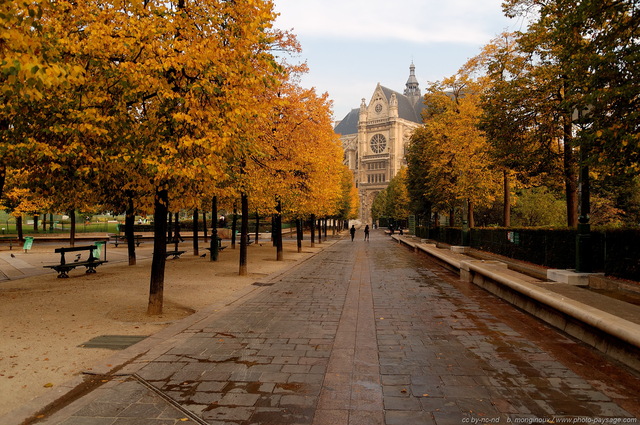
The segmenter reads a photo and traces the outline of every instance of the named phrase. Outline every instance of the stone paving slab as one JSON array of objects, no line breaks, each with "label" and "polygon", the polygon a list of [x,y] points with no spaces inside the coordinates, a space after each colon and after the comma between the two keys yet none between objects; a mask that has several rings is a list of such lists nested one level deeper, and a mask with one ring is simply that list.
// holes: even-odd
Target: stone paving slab
[{"label": "stone paving slab", "polygon": [[327,425],[527,423],[568,420],[578,424],[584,418],[634,423],[640,413],[640,379],[629,370],[612,363],[598,353],[553,330],[472,285],[460,282],[442,268],[395,244],[379,232],[372,232],[371,242],[342,240],[275,279],[272,286],[258,286],[231,305],[211,310],[188,322],[182,331],[162,341],[121,371],[131,374],[114,379],[38,423],[45,424],[152,424],[203,423],[214,425],[302,424]]}]

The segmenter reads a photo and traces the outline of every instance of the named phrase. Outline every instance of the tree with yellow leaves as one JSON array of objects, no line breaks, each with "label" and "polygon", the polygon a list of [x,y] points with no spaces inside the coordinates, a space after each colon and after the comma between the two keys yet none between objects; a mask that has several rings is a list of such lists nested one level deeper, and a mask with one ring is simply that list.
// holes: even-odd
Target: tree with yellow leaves
[{"label": "tree with yellow leaves", "polygon": [[508,17],[527,16],[529,25],[516,36],[520,57],[527,59],[522,73],[508,86],[499,86],[490,112],[494,117],[494,125],[505,123],[499,116],[510,110],[515,120],[528,122],[526,136],[533,145],[542,140],[558,154],[562,175],[567,203],[567,224],[572,227],[588,222],[589,208],[586,196],[578,220],[578,167],[583,193],[587,193],[591,178],[596,188],[614,198],[624,198],[614,188],[627,187],[640,170],[640,154],[638,130],[640,123],[640,101],[638,96],[640,76],[638,64],[638,5],[636,0],[586,0],[578,2],[566,0],[505,0],[503,7]]},{"label": "tree with yellow leaves", "polygon": [[383,217],[394,221],[394,222],[407,220],[411,212],[411,200],[409,196],[408,185],[408,173],[406,167],[402,167],[398,172],[391,180],[386,188],[377,194],[372,205],[372,215],[375,221]]},{"label": "tree with yellow leaves", "polygon": [[[195,200],[215,192],[215,188],[225,177],[224,152],[249,123],[262,113],[262,106],[255,102],[255,96],[270,87],[282,69],[269,51],[280,36],[270,28],[274,16],[271,1],[230,2],[177,0],[173,1],[115,2],[56,2],[42,15],[46,29],[57,36],[61,59],[81,67],[84,82],[55,92],[48,99],[47,117],[52,119],[47,137],[32,137],[32,145],[64,190],[52,192],[51,196],[71,202],[103,191],[95,186],[99,179],[104,188],[121,187],[123,198],[135,199],[137,211],[154,212],[155,237],[148,313],[157,315],[162,311],[167,219],[170,203],[175,206],[193,205]],[[75,189],[63,185],[73,182]],[[109,204],[116,205],[112,195]]]},{"label": "tree with yellow leaves", "polygon": [[473,206],[489,206],[494,200],[500,188],[500,176],[494,168],[489,155],[488,145],[483,133],[478,128],[478,122],[481,111],[479,105],[479,91],[474,82],[463,76],[457,75],[430,87],[425,97],[426,110],[424,114],[425,124],[413,134],[408,159],[409,167],[423,167],[422,174],[424,194],[439,211],[450,210],[464,203],[469,205],[469,224],[473,227]]},{"label": "tree with yellow leaves", "polygon": [[3,193],[7,171],[11,169],[20,169],[29,164],[33,164],[39,154],[37,147],[32,142],[35,132],[42,136],[45,123],[35,126],[32,113],[46,104],[44,97],[53,90],[82,82],[82,69],[78,64],[66,61],[60,54],[61,47],[56,34],[47,26],[43,25],[43,14],[50,12],[50,4],[43,2],[35,2],[0,0],[0,198]]},{"label": "tree with yellow leaves", "polygon": [[[305,89],[290,81],[284,81],[276,90],[264,92],[260,98],[262,104],[269,106],[264,115],[255,120],[250,131],[244,133],[243,138],[253,137],[253,143],[245,143],[234,149],[236,153],[230,164],[237,181],[235,186],[241,187],[246,198],[241,198],[241,205],[252,203],[252,209],[274,215],[273,235],[276,248],[276,259],[283,260],[280,222],[284,215],[298,219],[320,210],[332,211],[334,200],[340,192],[338,167],[341,163],[341,152],[331,125],[330,104],[326,94],[318,96],[313,89]],[[246,251],[242,249],[246,236],[243,229],[241,235],[241,257],[240,273],[246,273]],[[243,224],[248,215],[243,209]]]}]

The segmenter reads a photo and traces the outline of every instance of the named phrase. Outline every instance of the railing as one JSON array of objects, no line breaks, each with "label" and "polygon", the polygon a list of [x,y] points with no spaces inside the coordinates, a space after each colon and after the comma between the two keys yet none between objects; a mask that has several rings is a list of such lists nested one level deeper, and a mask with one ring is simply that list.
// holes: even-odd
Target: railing
[{"label": "railing", "polygon": [[[470,247],[477,249],[532,263],[551,268],[566,269],[574,269],[576,257],[576,229],[538,229],[516,228],[472,228],[470,232]],[[640,282],[640,229],[617,229],[591,231],[592,255],[591,262],[594,271],[604,272],[609,275]],[[417,236],[452,245],[462,245],[462,228],[446,227],[432,228],[427,231],[426,227],[418,226],[416,230]]]}]

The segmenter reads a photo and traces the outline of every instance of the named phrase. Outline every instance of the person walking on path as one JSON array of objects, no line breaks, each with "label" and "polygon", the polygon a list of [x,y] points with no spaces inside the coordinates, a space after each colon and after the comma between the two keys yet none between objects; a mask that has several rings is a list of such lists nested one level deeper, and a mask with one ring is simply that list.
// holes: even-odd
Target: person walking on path
[{"label": "person walking on path", "polygon": [[356,233],[355,225],[351,225],[353,226],[350,228],[351,241],[353,242],[354,241],[355,231]]},{"label": "person walking on path", "polygon": [[364,240],[367,241],[369,240],[369,225],[366,225],[364,231]]}]

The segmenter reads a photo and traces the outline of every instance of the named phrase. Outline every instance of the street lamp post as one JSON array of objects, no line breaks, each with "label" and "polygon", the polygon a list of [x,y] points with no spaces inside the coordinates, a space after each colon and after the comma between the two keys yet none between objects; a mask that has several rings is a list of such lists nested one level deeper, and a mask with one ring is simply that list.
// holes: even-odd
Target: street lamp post
[{"label": "street lamp post", "polygon": [[[576,272],[581,273],[590,273],[593,271],[592,264],[592,244],[590,228],[590,185],[588,159],[589,155],[588,150],[589,148],[586,140],[582,139],[580,143],[580,163],[579,186],[579,213],[576,238]],[[582,124],[583,114],[588,113],[589,109],[577,109],[574,113],[574,117],[577,113],[577,121],[579,125]]]},{"label": "street lamp post", "polygon": [[588,273],[592,272],[591,256],[592,248],[590,226],[590,195],[589,168],[586,163],[587,155],[584,148],[585,142],[581,147],[581,152],[580,156],[581,164],[580,170],[579,193],[580,198],[576,240],[576,272],[583,273]]},{"label": "street lamp post", "polygon": [[470,246],[470,240],[469,233],[470,235],[469,226],[469,202],[466,198],[463,203],[462,231],[462,246]]}]

